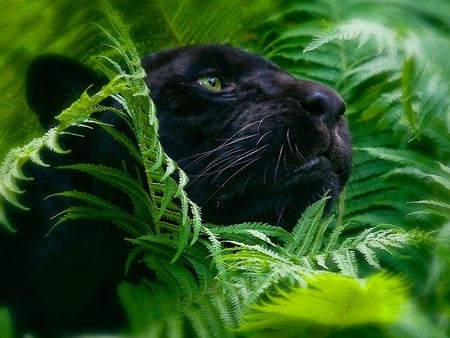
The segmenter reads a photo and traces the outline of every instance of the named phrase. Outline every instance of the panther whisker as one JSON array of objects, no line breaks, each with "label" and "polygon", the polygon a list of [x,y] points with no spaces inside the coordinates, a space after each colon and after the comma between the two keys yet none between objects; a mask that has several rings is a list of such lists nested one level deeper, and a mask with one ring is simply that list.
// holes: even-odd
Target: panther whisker
[{"label": "panther whisker", "polygon": [[283,205],[281,210],[279,212],[277,209],[278,213],[278,218],[276,223],[278,226],[281,222],[283,218],[284,212],[285,214],[286,207],[287,206]]},{"label": "panther whisker", "polygon": [[264,117],[260,119],[258,126],[258,130],[257,131],[259,135],[261,127],[263,120],[264,122],[264,118],[265,120],[267,116],[264,116]]},{"label": "panther whisker", "polygon": [[232,138],[225,140],[225,142],[214,148],[210,150],[187,157],[184,158],[178,161],[181,163],[185,161],[191,159],[195,159],[189,163],[184,167],[187,168],[199,162],[204,159],[210,155],[214,154],[215,152],[223,150],[223,148],[229,147],[244,140],[257,136],[259,135],[257,134],[251,134],[253,135],[248,135],[235,139],[231,142],[227,142]]},{"label": "panther whisker", "polygon": [[277,177],[280,164],[280,163],[284,148],[284,144],[282,144],[280,148],[280,149],[278,157],[277,162],[274,173],[274,182],[276,182],[276,177]]},{"label": "panther whisker", "polygon": [[291,142],[290,133],[290,129],[287,129],[286,135],[287,141],[289,148],[290,149],[292,154],[295,156],[295,152],[292,146]]},{"label": "panther whisker", "polygon": [[264,138],[271,133],[270,132],[269,130],[268,132],[264,133],[259,139],[256,144],[258,146],[259,144],[263,139]]},{"label": "panther whisker", "polygon": [[202,169],[202,174],[209,173],[213,173],[217,172],[215,171],[210,170],[217,167],[219,167],[223,170],[222,165],[229,163],[231,161],[235,161],[234,158],[241,156],[241,153],[245,154],[246,149],[241,147],[236,147],[238,148],[233,148],[228,151],[223,153],[219,156],[215,158],[207,165]]},{"label": "panther whisker", "polygon": [[299,160],[303,162],[306,162],[306,158],[303,156],[298,148],[298,145],[295,143],[296,154]]},{"label": "panther whisker", "polygon": [[283,157],[283,161],[284,167],[287,173],[288,172],[289,174],[290,169],[287,163],[287,153],[285,152]]},{"label": "panther whisker", "polygon": [[[219,185],[217,189],[212,192],[206,200],[206,202],[208,202],[216,195],[237,175],[248,167],[252,165],[259,160],[260,160],[260,156],[256,156],[255,158],[252,158],[247,161],[248,162],[236,171],[222,183]],[[217,176],[211,181],[213,182],[219,176]]]},{"label": "panther whisker", "polygon": [[265,171],[264,169],[263,180],[263,186],[266,186],[267,184],[268,174],[269,166],[266,166]]},{"label": "panther whisker", "polygon": [[[236,166],[247,162],[249,157],[253,155],[258,151],[263,150],[260,148],[255,149],[251,149],[244,152],[238,157],[234,155],[230,162],[230,152],[222,154],[222,158],[218,159],[214,159],[214,166],[207,165],[209,166],[208,170],[203,169],[200,173],[194,176],[191,176],[191,183],[197,183],[198,184],[202,182],[207,178],[214,174],[217,174],[212,180],[213,183],[220,175],[223,171],[231,169]],[[214,167],[218,167],[221,169],[213,170],[210,169]],[[238,150],[242,150],[241,148]]]},{"label": "panther whisker", "polygon": [[[228,139],[229,140],[232,140],[235,136],[242,132],[253,125],[258,123],[261,121],[255,121],[253,122],[248,124],[237,131],[227,139],[224,140],[226,141],[222,144],[227,144]],[[258,135],[259,133],[259,132],[255,134],[250,134],[253,135]],[[258,128],[259,130],[259,127]]]},{"label": "panther whisker", "polygon": [[[260,157],[257,156],[257,157],[252,158],[244,165],[236,171],[226,180],[221,184],[219,188],[214,194],[216,193],[227,184],[228,184],[230,180],[231,180],[241,172],[249,166],[253,164],[258,161],[259,161]],[[216,176],[213,180],[214,183],[214,180],[219,176]]]},{"label": "panther whisker", "polygon": [[[251,156],[255,155],[259,152],[263,150],[265,146],[259,148],[253,149],[243,154],[242,156],[230,163],[219,171],[218,172],[216,176],[213,180],[214,181],[220,175],[227,170],[242,164],[243,163],[248,160],[250,156],[251,160],[255,160],[255,158],[251,158]],[[259,160],[259,156],[257,159]]]},{"label": "panther whisker", "polygon": [[240,195],[244,194],[247,189],[247,187],[250,181],[253,180],[253,175],[254,177],[253,172],[252,175],[251,173],[240,187],[239,192]]}]

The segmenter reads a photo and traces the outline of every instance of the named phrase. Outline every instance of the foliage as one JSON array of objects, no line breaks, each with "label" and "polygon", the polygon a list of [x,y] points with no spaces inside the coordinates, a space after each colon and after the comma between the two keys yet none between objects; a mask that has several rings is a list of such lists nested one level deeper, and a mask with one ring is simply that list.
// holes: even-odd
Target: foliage
[{"label": "foliage", "polygon": [[0,310],[0,336],[3,337],[7,338],[15,336],[14,335],[14,331],[13,324],[10,313],[9,312],[7,308],[1,307]]},{"label": "foliage", "polygon": [[[202,1],[160,1],[148,2],[113,1],[116,10],[99,11],[87,1],[80,1],[74,15],[67,21],[61,19],[61,12],[74,13],[72,1],[48,2],[43,21],[25,13],[19,23],[6,23],[0,47],[6,51],[17,31],[25,31],[17,43],[22,47],[0,57],[0,68],[5,79],[1,88],[1,133],[0,154],[21,143],[26,145],[10,150],[1,164],[0,201],[0,223],[7,224],[2,212],[2,203],[12,203],[19,207],[17,181],[26,178],[20,170],[27,159],[42,165],[38,151],[45,146],[59,153],[58,136],[70,125],[102,125],[89,117],[93,112],[107,108],[98,105],[104,97],[112,95],[126,108],[117,112],[132,126],[138,141],[138,147],[108,126],[102,126],[146,165],[143,183],[116,169],[80,164],[72,168],[84,171],[121,189],[133,202],[134,210],[130,214],[105,200],[79,191],[60,192],[59,197],[84,201],[61,214],[60,222],[70,218],[113,218],[129,235],[136,248],[130,254],[128,269],[133,269],[133,261],[142,260],[157,277],[138,286],[121,284],[119,294],[129,316],[131,332],[137,335],[181,337],[190,334],[198,337],[252,335],[244,330],[260,323],[258,330],[282,328],[277,334],[287,336],[297,327],[288,314],[274,318],[274,322],[260,321],[280,307],[292,309],[296,303],[314,305],[330,312],[307,312],[315,318],[304,318],[304,335],[340,336],[328,330],[329,323],[316,324],[325,313],[341,312],[344,318],[349,318],[358,305],[339,302],[341,294],[331,292],[349,290],[373,296],[369,283],[377,281],[397,306],[407,308],[398,318],[393,310],[381,325],[375,316],[363,317],[358,327],[349,327],[360,335],[379,337],[444,337],[450,334],[449,273],[450,137],[449,66],[447,62],[450,31],[449,4],[443,0],[431,0],[424,4],[401,1],[316,0],[308,2],[284,1],[267,17],[272,5],[267,1],[250,1],[243,11],[238,2]],[[307,210],[292,233],[264,224],[241,224],[228,227],[200,224],[200,212],[184,193],[185,176],[165,154],[157,141],[157,122],[151,100],[142,79],[144,75],[137,56],[163,47],[198,42],[231,42],[262,53],[294,75],[321,81],[337,89],[346,100],[355,149],[354,172],[334,216],[322,217],[325,197]],[[60,115],[57,128],[44,132],[33,126],[36,120],[19,98],[25,65],[36,53],[43,51],[59,51],[103,70],[112,81],[92,96],[84,95]],[[23,6],[33,14],[33,6],[18,1],[0,6],[12,11]],[[417,297],[410,297],[406,305],[403,280],[407,280]],[[402,273],[404,279],[371,273],[379,269]],[[375,303],[361,305],[360,314],[367,314]],[[326,295],[308,303],[302,299],[321,293]],[[128,73],[121,71],[117,64],[127,64]],[[33,30],[22,30],[31,22],[35,23]],[[177,173],[179,182],[172,180],[171,173]],[[393,282],[401,291],[388,289]],[[2,312],[1,323],[9,321]]]},{"label": "foliage", "polygon": [[[364,280],[358,280],[344,276],[340,274],[326,273],[308,278],[309,288],[295,288],[285,292],[281,291],[279,296],[254,306],[251,313],[245,315],[243,324],[240,329],[244,331],[259,329],[264,329],[268,327],[298,335],[305,331],[305,326],[318,326],[314,336],[322,336],[321,331],[328,331],[372,323],[390,323],[398,318],[406,299],[404,283],[399,277],[393,277],[378,273]],[[286,322],[291,323],[286,330]],[[257,336],[262,336],[260,331]]]}]

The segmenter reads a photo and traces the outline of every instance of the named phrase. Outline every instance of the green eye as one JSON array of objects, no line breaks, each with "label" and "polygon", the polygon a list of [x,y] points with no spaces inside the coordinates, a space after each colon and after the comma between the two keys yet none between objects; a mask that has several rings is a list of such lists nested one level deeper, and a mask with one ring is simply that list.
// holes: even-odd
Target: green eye
[{"label": "green eye", "polygon": [[222,88],[222,84],[219,78],[218,77],[207,75],[209,76],[203,76],[199,78],[197,82],[202,86],[211,91],[212,91],[216,92],[221,90]]}]

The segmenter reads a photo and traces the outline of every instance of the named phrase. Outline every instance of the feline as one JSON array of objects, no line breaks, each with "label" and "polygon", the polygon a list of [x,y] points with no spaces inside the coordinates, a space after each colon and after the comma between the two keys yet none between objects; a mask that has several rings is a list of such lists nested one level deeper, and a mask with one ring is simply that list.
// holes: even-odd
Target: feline
[{"label": "feline", "polygon": [[[145,80],[157,108],[160,140],[167,154],[177,162],[191,179],[186,189],[191,199],[201,206],[203,221],[225,225],[248,221],[261,221],[291,229],[305,208],[329,190],[331,206],[349,177],[351,166],[351,147],[350,134],[344,118],[345,103],[334,90],[314,82],[298,80],[261,57],[230,46],[218,45],[195,45],[157,52],[141,58],[148,75]],[[44,199],[50,194],[74,188],[110,197],[126,209],[130,202],[117,191],[80,173],[28,164],[25,171],[36,179],[24,183],[24,204],[33,207],[29,213],[7,210],[19,234],[0,234],[0,262],[3,272],[10,271],[0,282],[0,303],[9,305],[19,330],[34,332],[43,337],[57,337],[68,332],[89,332],[114,330],[126,324],[114,289],[123,277],[124,263],[129,249],[119,229],[109,224],[67,222],[47,234],[52,222],[50,218],[68,206],[59,198]],[[91,92],[106,82],[99,75],[74,62],[58,56],[45,56],[36,59],[30,66],[27,79],[27,99],[32,109],[37,113],[44,128],[51,127],[55,116],[92,83]],[[99,128],[83,130],[84,138],[65,134],[62,143],[64,148],[71,149],[70,155],[58,155],[47,151],[42,154],[45,162],[57,165],[72,163],[98,163],[119,167],[126,166],[129,172],[135,172],[134,160],[121,146]],[[108,111],[99,117],[126,133],[128,127],[115,115]]]}]

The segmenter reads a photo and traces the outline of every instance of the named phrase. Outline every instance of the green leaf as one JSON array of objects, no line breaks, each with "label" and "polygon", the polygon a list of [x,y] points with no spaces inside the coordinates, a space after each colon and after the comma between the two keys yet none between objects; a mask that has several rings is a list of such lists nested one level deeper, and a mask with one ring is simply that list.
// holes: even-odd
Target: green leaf
[{"label": "green leaf", "polygon": [[413,107],[414,99],[414,85],[416,81],[415,75],[416,75],[415,65],[415,61],[413,58],[409,58],[404,62],[402,74],[402,102],[405,114],[408,121],[411,126],[416,137],[420,135],[417,127],[416,118],[416,114]]},{"label": "green leaf", "polygon": [[366,44],[369,40],[374,39],[376,43],[378,53],[387,50],[389,55],[395,55],[397,51],[397,43],[395,37],[395,32],[382,25],[377,24],[373,22],[361,19],[354,19],[340,25],[335,26],[330,32],[326,32],[321,36],[315,39],[304,50],[304,52],[309,52],[319,48],[323,45],[336,40],[347,40],[360,39],[357,48],[360,48]]},{"label": "green leaf", "polygon": [[361,280],[344,276],[337,274],[325,273],[306,278],[309,284],[308,288],[293,288],[288,292],[280,291],[280,296],[273,297],[259,305],[254,305],[251,312],[244,315],[244,320],[238,331],[261,330],[269,330],[282,331],[288,327],[290,331],[300,331],[306,326],[324,326],[340,328],[372,324],[388,324],[397,321],[401,315],[407,299],[407,289],[404,279],[397,276],[380,273]]},{"label": "green leaf", "polygon": [[13,320],[11,316],[10,312],[7,308],[3,307],[0,307],[0,320],[1,336],[5,338],[11,337],[15,336]]},{"label": "green leaf", "polygon": [[305,210],[292,232],[292,235],[294,239],[286,248],[287,252],[292,254],[297,257],[305,256],[306,254],[311,253],[310,248],[318,246],[326,229],[332,220],[330,219],[320,224],[323,215],[326,202],[329,198],[329,196],[325,196],[310,206]]}]

